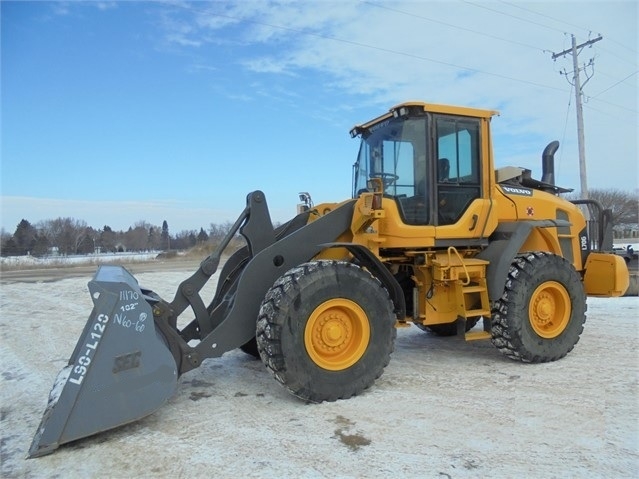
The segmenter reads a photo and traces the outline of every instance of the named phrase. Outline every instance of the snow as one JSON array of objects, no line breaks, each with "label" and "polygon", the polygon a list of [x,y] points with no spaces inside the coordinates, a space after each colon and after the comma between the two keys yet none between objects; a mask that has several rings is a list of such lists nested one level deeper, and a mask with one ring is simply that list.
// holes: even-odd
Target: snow
[{"label": "snow", "polygon": [[[37,257],[29,255],[18,256],[0,257],[0,264],[4,267],[30,267],[39,266],[43,267],[73,265],[115,263],[127,263],[152,260],[156,258],[160,252],[156,251],[149,251],[146,252],[99,253],[86,255],[68,255],[66,256],[54,255],[43,257]],[[625,240],[619,239],[614,242],[613,247],[616,250],[626,250],[628,246],[631,246],[635,252],[639,252],[639,243],[633,242],[629,239]]]},{"label": "snow", "polygon": [[619,239],[617,241],[613,243],[613,248],[616,249],[624,249],[624,250],[629,246],[631,246],[636,252],[639,248],[639,243],[633,242],[629,239],[625,240],[626,241]]},{"label": "snow", "polygon": [[[366,392],[349,400],[311,406],[290,395],[266,371],[261,363],[236,350],[181,376],[176,394],[160,410],[137,422],[63,446],[48,457],[25,459],[57,374],[66,364],[93,306],[86,283],[92,278],[72,277],[53,282],[4,282],[0,289],[0,333],[2,372],[0,392],[2,440],[1,477],[270,477],[285,478],[384,477],[429,478],[528,477],[634,477],[639,469],[639,407],[638,403],[639,343],[639,298],[589,299],[586,327],[574,351],[558,362],[535,365],[517,363],[502,356],[488,341],[469,342],[432,336],[413,327],[399,330],[393,357],[383,376]],[[188,271],[138,273],[139,283],[170,300]],[[213,280],[203,295],[209,298],[215,285]]]},{"label": "snow", "polygon": [[85,255],[70,255],[64,256],[54,255],[43,257],[37,257],[29,255],[0,257],[0,265],[8,267],[28,267],[39,266],[44,267],[87,264],[98,264],[118,262],[126,262],[147,261],[157,258],[159,251],[150,251],[141,253],[137,252],[109,253],[104,253]]}]

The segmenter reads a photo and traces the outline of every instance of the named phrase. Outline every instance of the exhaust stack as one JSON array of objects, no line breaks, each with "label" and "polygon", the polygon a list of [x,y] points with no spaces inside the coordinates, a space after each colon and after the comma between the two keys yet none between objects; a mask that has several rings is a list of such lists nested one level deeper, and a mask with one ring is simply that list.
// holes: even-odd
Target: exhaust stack
[{"label": "exhaust stack", "polygon": [[542,154],[542,177],[541,182],[551,185],[555,186],[554,159],[554,155],[559,147],[560,143],[555,140],[548,144],[545,148]]}]

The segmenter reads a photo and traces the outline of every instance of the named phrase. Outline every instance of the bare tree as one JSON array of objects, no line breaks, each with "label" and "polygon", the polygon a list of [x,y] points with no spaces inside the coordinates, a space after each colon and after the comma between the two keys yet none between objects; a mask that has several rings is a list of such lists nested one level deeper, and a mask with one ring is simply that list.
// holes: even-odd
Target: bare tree
[{"label": "bare tree", "polygon": [[90,254],[95,253],[98,245],[98,232],[91,227],[86,227],[82,233],[78,235],[76,249],[76,253],[81,254]]},{"label": "bare tree", "polygon": [[52,220],[48,220],[38,223],[38,229],[41,234],[45,236],[50,246],[57,247],[60,254],[76,254],[82,241],[86,237],[88,229],[87,223],[83,220],[76,220],[72,218],[60,218]]},{"label": "bare tree", "polygon": [[[589,198],[597,201],[601,203],[603,207],[612,211],[614,225],[635,224],[639,224],[639,194],[637,191],[633,192],[626,192],[616,189],[593,189],[589,191]],[[578,195],[574,194],[570,194],[565,197],[570,200],[578,199]]]},{"label": "bare tree", "polygon": [[148,247],[148,235],[149,227],[148,223],[142,222],[138,222],[134,227],[129,229],[125,234],[125,243],[128,250],[133,251],[145,251]]},{"label": "bare tree", "polygon": [[639,224],[639,194],[626,192],[615,189],[602,190],[596,189],[590,190],[589,195],[590,198],[598,200],[604,207],[612,210],[613,218],[614,225],[631,224]]},{"label": "bare tree", "polygon": [[227,235],[234,225],[233,222],[227,221],[225,223],[219,224],[211,223],[209,229],[209,239],[214,242],[219,242]]},{"label": "bare tree", "polygon": [[172,249],[187,249],[193,247],[197,242],[197,230],[183,230],[175,235],[174,239],[172,241]]}]

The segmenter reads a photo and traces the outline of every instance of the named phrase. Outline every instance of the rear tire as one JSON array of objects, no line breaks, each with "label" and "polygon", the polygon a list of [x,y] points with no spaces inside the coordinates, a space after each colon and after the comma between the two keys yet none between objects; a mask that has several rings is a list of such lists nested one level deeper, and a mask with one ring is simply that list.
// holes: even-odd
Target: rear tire
[{"label": "rear tire", "polygon": [[257,328],[257,347],[263,362],[279,382],[295,395],[311,402],[333,401],[348,398],[365,390],[380,376],[389,362],[396,334],[393,304],[386,290],[378,280],[362,268],[352,263],[335,261],[318,261],[303,264],[290,270],[277,280],[266,296],[261,306]]},{"label": "rear tire", "polygon": [[492,327],[492,342],[500,351],[511,359],[535,363],[554,361],[563,357],[572,350],[579,340],[585,321],[586,297],[581,279],[571,263],[559,256],[544,252],[532,252],[518,255],[511,265],[504,292],[493,308]]},{"label": "rear tire", "polygon": [[[416,323],[415,324],[418,328],[426,332],[434,334],[438,336],[446,337],[455,336],[457,335],[457,322],[452,323],[429,325],[427,326],[422,324]],[[468,318],[466,321],[465,331],[467,332],[471,330],[477,323],[481,317],[474,317],[472,318]]]}]

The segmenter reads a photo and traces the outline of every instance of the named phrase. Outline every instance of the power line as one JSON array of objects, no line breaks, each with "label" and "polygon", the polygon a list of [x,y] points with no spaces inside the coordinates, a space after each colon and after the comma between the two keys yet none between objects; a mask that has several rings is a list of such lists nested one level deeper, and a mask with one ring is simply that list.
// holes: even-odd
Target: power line
[{"label": "power line", "polygon": [[536,22],[529,19],[524,18],[520,17],[498,10],[488,7],[484,5],[477,4],[467,0],[462,0],[463,2],[478,8],[480,8],[494,12],[499,14],[505,16],[521,21],[539,26],[544,28],[562,33],[565,33],[565,31]]},{"label": "power line", "polygon": [[[608,55],[612,56],[625,63],[635,66],[637,65],[637,61],[636,58],[632,60],[627,59],[622,57],[607,49],[599,47],[599,49],[603,52],[607,53]],[[607,39],[608,41],[608,37],[606,37]]]},{"label": "power line", "polygon": [[505,0],[500,0],[501,3],[529,12],[542,17],[547,18],[556,22],[565,24],[566,25],[578,28],[592,33],[592,29],[590,29],[577,25],[561,20],[559,20],[549,15],[544,14],[522,6],[511,2],[503,1]]},{"label": "power line", "polygon": [[[500,0],[501,3],[508,5],[512,7],[520,9],[551,20],[586,31],[590,33],[593,32],[593,29],[571,23],[564,20],[561,20],[526,7],[510,2],[504,0]],[[617,41],[609,35],[607,33],[606,38],[607,40],[618,45],[619,46],[628,50],[636,55],[638,50],[632,48]],[[615,56],[620,59],[624,61],[629,61],[624,59],[613,54]],[[602,51],[612,54],[612,53],[607,50],[602,49]]]},{"label": "power line", "polygon": [[[481,70],[438,60],[427,57],[376,46],[328,35],[260,21],[247,19],[203,9],[198,9],[188,5],[177,3],[171,5],[197,13],[204,14],[251,24],[265,26],[275,29],[289,32],[338,42],[355,46],[379,51],[411,58],[418,60],[439,64],[459,70],[495,77],[520,83],[523,83],[547,89],[558,91],[566,91],[566,90],[556,87],[509,76]],[[636,111],[626,107],[614,104],[597,98],[592,99],[622,109],[633,112]],[[362,3],[369,3],[375,6],[380,6],[371,2],[362,1]],[[406,12],[397,11],[401,13],[412,15]]]},{"label": "power line", "polygon": [[547,51],[536,46],[486,33],[437,20],[427,17],[408,12],[370,1],[360,0],[360,2],[366,4],[382,9],[398,13],[415,18],[438,24],[452,28],[476,34],[482,36],[509,43],[520,46],[522,46],[542,52],[547,52]]},{"label": "power line", "polygon": [[262,21],[235,17],[231,15],[216,12],[208,10],[197,9],[187,5],[179,3],[171,5],[195,12],[257,25],[266,26],[271,28],[294,33],[338,42],[359,47],[406,57],[414,59],[438,64],[465,71],[499,78],[552,90],[561,91],[565,91],[563,89],[549,85],[542,84],[523,79],[460,65],[423,56],[386,48],[376,46],[364,43],[315,32],[311,32],[287,26],[277,25]]},{"label": "power line", "polygon": [[[595,112],[599,115],[604,115],[613,118],[618,122],[619,118],[618,114],[612,114],[608,111],[597,109],[599,108],[594,108],[591,103],[586,103],[588,104],[584,104],[584,109]],[[633,113],[637,113],[636,111]]]},{"label": "power line", "polygon": [[[501,3],[538,15],[545,18],[590,32],[592,32],[592,29],[564,21],[520,5],[510,2],[504,0],[500,0]],[[613,51],[600,47],[599,48],[601,51],[622,61],[636,66],[636,59],[631,61],[618,55]],[[587,98],[590,100],[595,99],[596,97],[618,85],[639,72],[636,71],[623,79],[618,81],[606,89],[593,96]],[[636,54],[637,52],[633,49],[614,40],[607,36],[608,40]],[[610,78],[615,78],[602,71],[601,74]],[[607,103],[620,108],[627,109],[618,105]],[[632,112],[637,110],[628,110]]]},{"label": "power line", "polygon": [[600,92],[593,96],[589,97],[590,99],[594,99],[604,93],[624,82],[630,78],[638,73],[639,73],[639,71],[635,71],[621,80],[618,81],[612,85]]},{"label": "power line", "polygon": [[607,39],[621,47],[626,49],[635,54],[635,55],[637,54],[637,50],[627,46],[611,38],[607,37]]},{"label": "power line", "polygon": [[[583,87],[593,75],[588,76],[583,85],[581,84],[580,77],[581,68],[579,66],[578,55],[584,47],[589,46],[601,40],[602,36],[587,41],[577,46],[575,36],[571,34],[571,48],[552,55],[552,59],[555,60],[560,57],[564,57],[569,54],[572,56],[573,64],[573,85],[575,89],[578,137],[579,157],[581,188],[581,197],[587,199],[588,195],[586,167],[585,148],[585,139],[583,121],[583,108],[582,103],[583,91]],[[584,71],[589,66],[593,66],[593,59],[584,67]]]},{"label": "power line", "polygon": [[603,103],[629,112],[636,113],[634,114],[639,113],[639,112],[636,108],[634,109],[619,105],[608,101],[602,100],[598,98],[591,97],[590,100],[592,100],[596,102]]},{"label": "power line", "polygon": [[[563,132],[562,137],[561,144],[564,144],[567,129],[568,121],[570,110],[572,98],[572,86],[568,97],[569,99],[568,104],[566,110],[566,114]],[[559,165],[559,169],[561,168],[563,156],[565,150],[563,147],[558,161]]]}]

